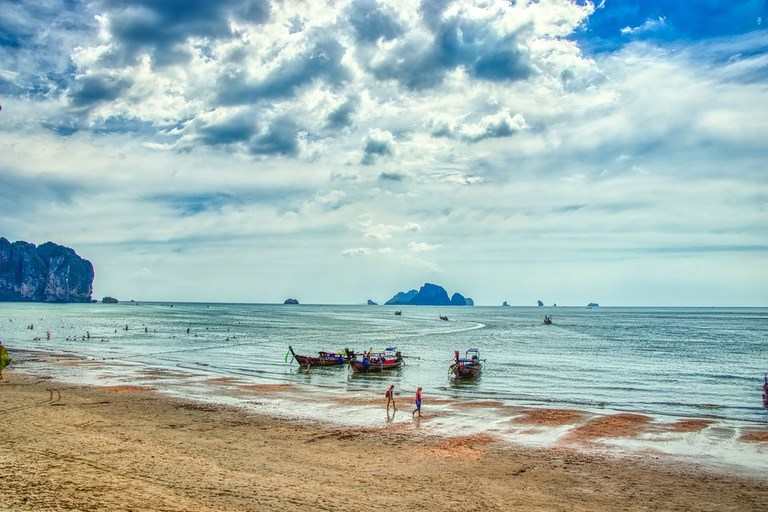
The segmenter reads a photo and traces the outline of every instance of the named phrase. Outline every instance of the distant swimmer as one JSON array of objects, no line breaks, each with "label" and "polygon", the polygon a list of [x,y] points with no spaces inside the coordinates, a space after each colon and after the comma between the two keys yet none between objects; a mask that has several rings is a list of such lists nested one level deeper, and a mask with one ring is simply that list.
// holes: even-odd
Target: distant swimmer
[{"label": "distant swimmer", "polygon": [[186,330],[186,334],[188,335],[190,334],[190,330],[189,326]]},{"label": "distant swimmer", "polygon": [[150,332],[148,331],[148,327],[145,327],[144,330],[145,334],[146,333]]},{"label": "distant swimmer", "polygon": [[88,340],[92,337],[91,336],[89,331],[86,331],[86,337]]},{"label": "distant swimmer", "polygon": [[394,396],[394,385],[390,384],[385,393],[385,397],[387,398],[387,414],[389,414],[390,403],[394,411],[396,411],[396,406]]},{"label": "distant swimmer", "polygon": [[46,338],[49,342],[51,339],[51,333],[49,329],[46,333]]},{"label": "distant swimmer", "polygon": [[129,330],[128,324],[127,324],[124,326],[124,330],[127,331]]}]

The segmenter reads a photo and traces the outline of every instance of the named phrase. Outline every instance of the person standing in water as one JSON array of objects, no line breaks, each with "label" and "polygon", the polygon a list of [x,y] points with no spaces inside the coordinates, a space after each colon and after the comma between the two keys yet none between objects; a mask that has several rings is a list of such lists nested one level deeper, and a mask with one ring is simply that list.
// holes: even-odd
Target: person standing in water
[{"label": "person standing in water", "polygon": [[415,408],[413,412],[412,411],[412,416],[416,415],[417,412],[420,419],[421,417],[422,394],[422,387],[418,387],[416,391],[415,400]]},{"label": "person standing in water", "polygon": [[764,407],[768,408],[768,373],[764,375],[763,394],[763,401]]},{"label": "person standing in water", "polygon": [[3,345],[1,340],[0,343],[0,381],[4,380],[2,374],[3,369],[9,365],[11,361],[11,359],[7,350]]},{"label": "person standing in water", "polygon": [[390,403],[392,405],[393,411],[396,411],[396,406],[394,396],[394,385],[390,384],[385,393],[385,397],[387,398],[387,414],[389,414]]}]

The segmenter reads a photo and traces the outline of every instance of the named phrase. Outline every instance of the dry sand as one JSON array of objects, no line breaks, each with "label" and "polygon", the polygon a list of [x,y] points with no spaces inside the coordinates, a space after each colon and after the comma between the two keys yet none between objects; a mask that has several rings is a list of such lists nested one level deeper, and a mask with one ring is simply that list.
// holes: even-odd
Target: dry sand
[{"label": "dry sand", "polygon": [[[293,510],[458,510],[583,511],[688,510],[705,511],[768,510],[768,480],[715,472],[645,455],[620,458],[581,453],[568,448],[534,449],[504,446],[488,435],[448,438],[427,436],[414,426],[394,425],[377,429],[344,428],[276,419],[228,408],[173,400],[149,389],[132,386],[101,388],[68,386],[8,373],[10,382],[0,384],[0,510],[27,511],[62,510],[152,511]],[[646,425],[646,418],[627,415],[612,422],[587,422],[578,435],[588,438],[616,429],[628,434]],[[529,412],[531,423],[572,420],[549,413],[539,416]],[[48,392],[57,387],[62,396]]]}]

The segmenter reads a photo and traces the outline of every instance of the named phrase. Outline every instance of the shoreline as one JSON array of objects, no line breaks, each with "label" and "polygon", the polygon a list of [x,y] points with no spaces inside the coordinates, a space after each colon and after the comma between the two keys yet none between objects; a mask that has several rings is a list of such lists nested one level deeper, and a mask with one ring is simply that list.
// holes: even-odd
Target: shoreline
[{"label": "shoreline", "polygon": [[98,386],[61,384],[51,379],[40,380],[15,370],[6,372],[7,383],[0,383],[0,434],[4,440],[0,452],[5,504],[12,510],[79,510],[89,508],[117,510],[256,510],[265,508],[354,510],[398,507],[475,510],[668,510],[760,510],[768,506],[768,480],[724,472],[647,453],[617,455],[563,448],[537,448],[509,445],[488,434],[444,437],[412,424],[397,423],[380,427],[351,427],[313,421],[278,418],[235,407],[183,400],[137,386]]},{"label": "shoreline", "polygon": [[[701,467],[725,474],[762,477],[767,469],[768,429],[763,423],[735,424],[711,415],[666,417],[640,411],[612,409],[563,408],[554,404],[533,405],[483,397],[466,398],[428,394],[421,429],[426,433],[444,438],[480,435],[488,436],[513,447],[572,449],[583,453],[604,454],[618,458],[646,454],[694,467]],[[387,424],[406,429],[411,422],[411,395],[401,392],[395,397],[400,405],[398,417],[384,417],[384,402],[379,393],[369,390],[345,391],[288,380],[254,379],[236,375],[212,375],[203,367],[197,369],[160,367],[120,360],[101,360],[75,353],[45,350],[20,350],[22,358],[15,370],[31,377],[52,379],[66,386],[150,390],[170,399],[192,400],[203,406],[238,408],[253,414],[279,419],[328,425],[338,428],[379,428]]]}]

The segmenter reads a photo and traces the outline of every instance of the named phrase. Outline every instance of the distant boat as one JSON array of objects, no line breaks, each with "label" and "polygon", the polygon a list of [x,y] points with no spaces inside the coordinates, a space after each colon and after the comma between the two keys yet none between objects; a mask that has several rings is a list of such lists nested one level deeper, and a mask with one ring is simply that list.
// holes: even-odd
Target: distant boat
[{"label": "distant boat", "polygon": [[552,321],[551,316],[545,316],[543,321],[544,325],[552,325]]},{"label": "distant boat", "polygon": [[388,347],[384,352],[378,353],[369,353],[357,354],[347,351],[350,366],[353,372],[357,373],[372,372],[380,372],[386,370],[399,368],[402,366],[403,358],[400,352],[394,347]]},{"label": "distant boat", "polygon": [[544,305],[543,301],[539,300],[537,302],[537,306],[539,307],[543,307]]},{"label": "distant boat", "polygon": [[482,365],[479,356],[479,349],[475,348],[470,348],[465,353],[465,358],[461,359],[459,351],[454,351],[454,363],[450,366],[450,371],[454,379],[473,379],[479,377],[482,370]]},{"label": "distant boat", "polygon": [[439,318],[440,320],[445,321],[449,321],[449,318],[448,317],[444,315],[440,315]]},{"label": "distant boat", "polygon": [[402,311],[398,310],[399,311],[395,311],[394,314],[396,316],[402,316]]},{"label": "distant boat", "polygon": [[598,303],[590,302],[586,307],[592,309],[599,308],[599,304]]}]

